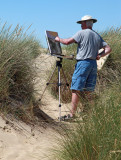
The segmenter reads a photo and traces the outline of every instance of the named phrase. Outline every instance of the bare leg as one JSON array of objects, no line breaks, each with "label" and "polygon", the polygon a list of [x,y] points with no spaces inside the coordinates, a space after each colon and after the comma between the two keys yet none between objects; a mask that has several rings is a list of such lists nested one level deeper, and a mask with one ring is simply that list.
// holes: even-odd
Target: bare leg
[{"label": "bare leg", "polygon": [[[74,90],[72,90],[72,104],[71,113],[70,114],[72,118],[74,116],[77,109],[78,101],[79,103],[79,98],[81,95],[80,96],[80,91]],[[94,104],[93,99],[94,98],[92,94],[92,91],[84,91],[82,93],[82,97],[87,101],[85,102],[89,102],[92,106]],[[83,102],[82,105],[83,107]]]},{"label": "bare leg", "polygon": [[73,117],[77,109],[77,106],[79,101],[79,97],[80,91],[74,90],[72,90],[72,102],[71,115],[70,113],[71,117]]}]

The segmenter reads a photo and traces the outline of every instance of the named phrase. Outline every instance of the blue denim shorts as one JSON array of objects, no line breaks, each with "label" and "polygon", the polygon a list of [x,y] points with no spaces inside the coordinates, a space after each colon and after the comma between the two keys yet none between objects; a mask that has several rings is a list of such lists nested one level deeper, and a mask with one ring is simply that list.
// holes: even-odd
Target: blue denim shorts
[{"label": "blue denim shorts", "polygon": [[75,66],[75,70],[73,75],[72,78],[71,88],[69,89],[73,90],[86,91],[94,91],[96,83],[97,73],[97,65],[96,60],[95,60],[85,59],[87,60],[82,60],[78,61],[76,65]]}]

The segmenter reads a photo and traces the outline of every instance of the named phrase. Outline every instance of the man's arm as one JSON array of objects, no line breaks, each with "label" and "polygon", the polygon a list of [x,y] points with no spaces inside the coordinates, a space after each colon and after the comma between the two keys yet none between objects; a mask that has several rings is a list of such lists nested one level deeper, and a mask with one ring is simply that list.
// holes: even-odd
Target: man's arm
[{"label": "man's arm", "polygon": [[110,54],[111,50],[110,46],[109,45],[105,45],[107,46],[103,47],[104,50],[99,54],[98,55],[96,59],[98,60],[102,57],[106,56],[106,55]]},{"label": "man's arm", "polygon": [[55,40],[56,41],[66,45],[68,45],[76,42],[73,38],[63,39],[59,37],[56,37]]}]

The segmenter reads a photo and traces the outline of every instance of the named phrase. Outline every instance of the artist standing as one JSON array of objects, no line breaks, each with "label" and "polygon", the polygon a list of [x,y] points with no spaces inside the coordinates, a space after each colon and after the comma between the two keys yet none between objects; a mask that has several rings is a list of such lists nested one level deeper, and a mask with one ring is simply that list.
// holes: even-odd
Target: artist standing
[{"label": "artist standing", "polygon": [[[55,40],[63,44],[68,45],[73,43],[77,43],[78,45],[76,58],[77,62],[74,73],[72,77],[71,89],[72,91],[72,106],[70,114],[66,116],[63,117],[66,119],[68,119],[73,117],[76,111],[79,100],[79,98],[80,92],[84,92],[88,99],[90,98],[90,93],[95,89],[97,74],[97,65],[96,60],[99,60],[100,58],[105,56],[111,52],[111,48],[109,46],[102,38],[102,37],[93,30],[92,29],[93,23],[97,22],[97,20],[88,15],[86,15],[79,21],[76,23],[81,24],[81,26],[82,30],[78,31],[72,38],[64,39],[59,38],[61,37],[56,37]],[[99,55],[98,53],[99,49],[100,49],[102,48],[105,50]]]}]

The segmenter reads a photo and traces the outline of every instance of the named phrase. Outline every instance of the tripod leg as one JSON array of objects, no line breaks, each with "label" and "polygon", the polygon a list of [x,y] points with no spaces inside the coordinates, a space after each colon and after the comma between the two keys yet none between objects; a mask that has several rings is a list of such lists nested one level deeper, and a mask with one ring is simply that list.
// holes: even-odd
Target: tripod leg
[{"label": "tripod leg", "polygon": [[48,82],[47,84],[46,82],[46,86],[42,94],[40,100],[39,98],[39,102],[42,98],[46,90],[46,89],[50,82],[52,78],[57,66],[56,66],[53,71]]},{"label": "tripod leg", "polygon": [[58,81],[59,93],[59,121],[61,121],[61,108],[60,95],[61,82],[60,79],[60,66],[58,66]]}]

